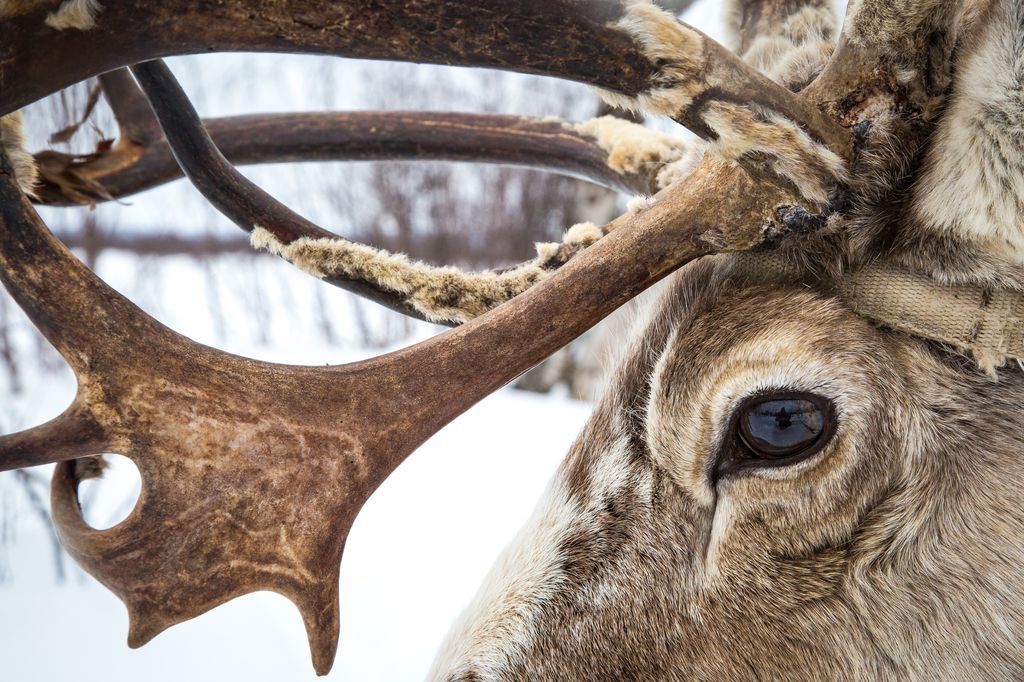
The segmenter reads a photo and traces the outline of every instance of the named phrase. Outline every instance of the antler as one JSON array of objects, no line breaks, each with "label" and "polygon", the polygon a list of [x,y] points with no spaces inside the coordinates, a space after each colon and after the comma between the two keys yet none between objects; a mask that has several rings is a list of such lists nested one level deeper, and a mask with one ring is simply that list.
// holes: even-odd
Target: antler
[{"label": "antler", "polygon": [[[202,126],[229,162],[235,165],[300,161],[383,160],[439,160],[485,162],[542,169],[585,180],[629,194],[651,194],[663,188],[672,174],[665,169],[685,155],[690,144],[621,119],[606,117],[578,124],[549,118],[446,112],[331,112],[249,115],[203,120]],[[119,135],[113,146],[80,156],[48,150],[34,154],[41,176],[35,192],[37,202],[52,205],[93,204],[134,194],[178,178],[182,174],[147,100],[126,68],[100,75],[101,88],[118,121]],[[628,150],[618,141],[626,137],[631,141]]]},{"label": "antler", "polygon": [[[6,84],[0,115],[71,83],[122,66],[168,55],[219,50],[272,50],[500,68],[570,79],[596,86],[613,102],[669,115],[704,138],[723,142],[719,151],[804,194],[810,200],[824,207],[831,186],[843,181],[844,162],[850,159],[853,147],[848,132],[818,110],[741,61],[737,56],[663,10],[640,0],[543,1],[433,0],[411,4],[397,0],[371,4],[349,1],[325,4],[302,0],[272,7],[250,0],[193,3],[176,0],[140,7],[114,5],[104,8],[85,30],[57,30],[45,22],[49,2],[38,0],[37,9],[11,17],[0,24],[0,81]],[[34,54],[31,45],[47,44],[45,54]],[[800,165],[789,162],[799,155]]]},{"label": "antler", "polygon": [[[628,194],[650,194],[662,188],[657,177],[666,164],[681,156],[686,143],[676,140],[669,146],[662,141],[665,137],[639,125],[623,122],[651,140],[650,148],[666,152],[664,159],[652,154],[633,167],[613,163],[610,150],[569,121],[503,115],[411,111],[407,112],[331,112],[248,115],[203,120],[203,125],[230,164],[243,165],[305,161],[398,160],[431,160],[484,162],[541,169],[581,179]],[[69,205],[120,199],[182,177],[182,173],[163,137],[142,147],[130,163],[120,167],[100,163],[117,150],[88,155],[75,155],[46,151],[35,154],[42,178],[37,190],[38,204]]]},{"label": "antler", "polygon": [[814,99],[838,120],[851,124],[865,115],[896,114],[906,121],[930,122],[938,115],[951,79],[953,66],[952,53],[964,27],[958,25],[966,7],[962,0],[919,0],[912,2],[890,2],[886,0],[864,0],[850,5],[836,51],[822,74],[806,90],[806,96]]},{"label": "antler", "polygon": [[[509,3],[496,0],[428,0],[412,4],[398,0],[369,3],[353,0],[325,3],[310,0],[298,0],[271,6],[257,0],[200,1],[173,0],[130,7],[121,3],[107,3],[82,30],[55,28],[45,20],[57,1],[37,0],[30,9],[4,19],[0,33],[0,75],[6,87],[2,114],[93,75],[155,58],[188,53],[247,50],[330,54],[350,57],[498,68],[572,79],[629,94],[639,92],[656,74],[656,69],[624,33],[606,27],[624,12],[618,1],[531,0]],[[33,45],[48,45],[46,51],[32,50]]]},{"label": "antler", "polygon": [[413,449],[465,409],[571,340],[637,293],[689,260],[711,252],[749,249],[782,230],[775,207],[795,201],[777,189],[766,190],[726,163],[709,164],[686,186],[666,189],[650,207],[621,219],[609,235],[523,295],[468,324],[409,349],[364,362],[328,368],[273,365],[234,356],[197,344],[160,325],[95,277],[50,234],[16,186],[6,160],[0,172],[0,268],[5,286],[71,366],[80,382],[75,402],[55,423],[0,438],[0,471],[113,450],[134,459],[144,483],[137,507],[121,525],[101,532],[85,525],[77,504],[74,466],[61,464],[54,479],[53,512],[62,541],[78,562],[125,601],[131,618],[130,645],[140,646],[164,629],[243,593],[267,588],[288,596],[303,612],[318,673],[328,671],[337,644],[337,566],[347,530],[364,500]]},{"label": "antler", "polygon": [[[220,211],[242,229],[252,234],[253,244],[283,254],[290,254],[291,247],[310,244],[326,252],[318,261],[332,260],[340,265],[329,270],[315,270],[313,274],[341,287],[409,316],[443,322],[465,322],[469,298],[486,298],[491,302],[482,310],[478,305],[474,315],[509,299],[544,276],[544,262],[530,263],[504,272],[467,274],[413,263],[402,257],[345,240],[299,216],[242,175],[220,153],[202,126],[201,121],[170,71],[160,60],[134,66],[132,70],[153,106],[181,168],[201,193]],[[567,260],[553,254],[558,265]],[[448,282],[438,282],[446,274]]]}]

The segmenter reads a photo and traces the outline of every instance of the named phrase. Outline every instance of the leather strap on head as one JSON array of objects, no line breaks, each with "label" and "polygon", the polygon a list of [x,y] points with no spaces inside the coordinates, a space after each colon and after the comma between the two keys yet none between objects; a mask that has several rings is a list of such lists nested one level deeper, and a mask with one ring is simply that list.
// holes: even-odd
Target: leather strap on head
[{"label": "leather strap on head", "polygon": [[[981,368],[990,374],[1008,358],[1024,359],[1024,292],[978,286],[943,284],[928,276],[884,264],[872,264],[847,273],[832,283],[844,301],[856,312],[885,326],[916,336],[943,342],[972,353]],[[738,271],[758,279],[799,278],[803,272],[776,252],[737,254],[728,258]]]}]

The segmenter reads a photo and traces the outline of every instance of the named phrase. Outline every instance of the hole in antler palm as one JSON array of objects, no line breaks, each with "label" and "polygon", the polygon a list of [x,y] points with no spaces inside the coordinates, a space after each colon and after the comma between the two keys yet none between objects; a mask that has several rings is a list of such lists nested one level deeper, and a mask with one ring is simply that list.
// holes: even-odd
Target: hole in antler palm
[{"label": "hole in antler palm", "polygon": [[94,458],[75,460],[75,476],[80,482],[78,486],[78,499],[83,518],[90,527],[99,530],[105,530],[117,526],[133,512],[141,492],[141,479],[138,469],[130,459],[121,455],[108,453]]}]

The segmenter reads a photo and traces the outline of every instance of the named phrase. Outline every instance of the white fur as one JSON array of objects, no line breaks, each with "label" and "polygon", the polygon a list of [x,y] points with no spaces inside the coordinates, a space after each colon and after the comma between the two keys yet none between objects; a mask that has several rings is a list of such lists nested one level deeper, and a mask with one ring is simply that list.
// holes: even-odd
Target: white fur
[{"label": "white fur", "polygon": [[704,578],[712,584],[719,575],[719,554],[724,544],[729,528],[731,517],[731,506],[729,497],[723,495],[716,504],[704,556]]},{"label": "white fur", "polygon": [[58,30],[72,29],[87,30],[94,28],[96,24],[96,19],[103,6],[96,0],[65,0],[58,9],[47,16],[45,22],[49,26]]},{"label": "white fur", "polygon": [[[681,160],[690,155],[692,145],[685,140],[667,135],[615,116],[603,116],[574,125],[576,131],[593,138],[608,155],[607,163],[615,172],[633,174],[648,173],[652,167],[661,167]],[[657,172],[658,189],[665,187],[662,183],[663,168]],[[678,174],[677,170],[672,176],[664,176],[675,178]]]},{"label": "white fur", "polygon": [[440,650],[428,679],[441,680],[461,670],[472,669],[495,679],[508,667],[509,657],[528,648],[533,638],[532,616],[542,607],[545,599],[556,592],[560,584],[561,574],[559,549],[565,536],[577,522],[580,510],[570,501],[557,474],[541,500],[531,519],[503,553],[474,599],[455,623]]}]

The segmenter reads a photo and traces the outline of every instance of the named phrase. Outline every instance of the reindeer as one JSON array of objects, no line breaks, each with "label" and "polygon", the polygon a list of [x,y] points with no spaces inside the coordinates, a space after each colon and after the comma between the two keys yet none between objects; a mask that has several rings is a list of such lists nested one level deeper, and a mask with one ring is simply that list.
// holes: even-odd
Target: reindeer
[{"label": "reindeer", "polygon": [[[363,501],[418,444],[471,405],[661,280],[589,421],[533,515],[454,627],[434,664],[431,679],[1015,679],[1024,677],[1022,578],[1024,477],[1014,465],[1024,437],[1024,378],[1012,361],[1024,357],[1024,7],[1020,0],[855,0],[837,34],[829,3],[821,0],[734,0],[727,6],[734,52],[643,0],[311,2],[168,2],[131,7],[74,0],[0,5],[0,78],[4,113],[90,75],[129,65],[163,130],[141,136],[140,95],[125,71],[106,74],[105,90],[122,122],[122,140],[93,158],[69,160],[34,186],[8,118],[0,183],[0,274],[7,289],[73,368],[80,384],[74,404],[53,422],[0,438],[0,469],[56,462],[52,507],[57,533],[72,556],[127,604],[131,647],[245,592],[271,588],[294,601],[304,617],[317,673],[329,671],[338,637],[337,569],[347,530]],[[237,173],[157,57],[209,48],[283,50],[507,68],[588,82],[614,104],[670,117],[698,134],[692,145],[615,119],[578,124],[485,117],[366,115],[388,123],[379,140],[360,133],[356,118],[291,118],[285,126],[313,136],[304,153],[323,156],[471,158],[545,167],[631,192],[654,193],[607,226],[578,225],[515,269],[476,273],[433,267],[345,240],[293,213]],[[50,204],[106,200],[170,178],[168,152],[199,190],[264,248],[314,275],[404,312],[457,327],[417,346],[359,364],[322,368],[269,365],[201,346],[159,325],[95,277],[45,229],[24,192]],[[83,523],[75,494],[85,456],[121,452],[136,461],[144,483],[137,507],[119,527],[97,532]],[[266,119],[208,121],[230,156],[251,126],[275,127]],[[239,163],[285,155],[271,137]],[[325,124],[347,132],[341,144],[308,132]]]}]

